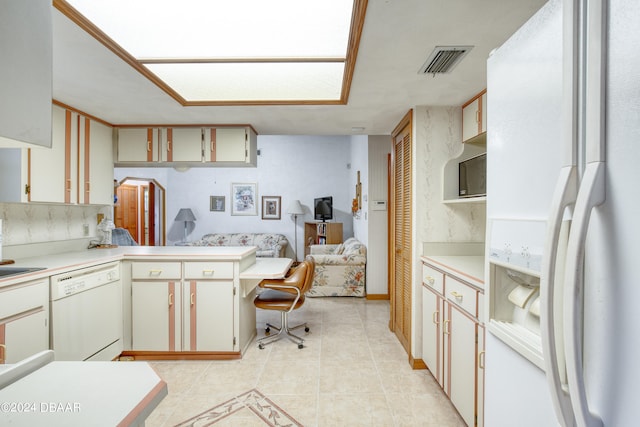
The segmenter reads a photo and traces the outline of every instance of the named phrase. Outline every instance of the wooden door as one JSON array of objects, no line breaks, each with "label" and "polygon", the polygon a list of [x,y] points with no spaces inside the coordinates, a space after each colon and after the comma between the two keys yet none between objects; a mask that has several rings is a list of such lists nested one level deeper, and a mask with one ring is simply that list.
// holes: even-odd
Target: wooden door
[{"label": "wooden door", "polygon": [[412,205],[412,185],[411,181],[412,159],[412,110],[410,110],[401,121],[392,134],[393,142],[392,158],[393,172],[393,196],[391,213],[393,217],[391,222],[392,230],[392,235],[390,255],[392,259],[391,263],[393,270],[391,276],[391,329],[396,335],[406,351],[410,354],[411,342],[411,321],[412,237],[412,219],[411,215]]},{"label": "wooden door", "polygon": [[117,187],[117,191],[118,202],[114,207],[114,214],[116,227],[127,229],[133,238],[138,243],[140,243],[138,232],[138,186],[123,184]]}]

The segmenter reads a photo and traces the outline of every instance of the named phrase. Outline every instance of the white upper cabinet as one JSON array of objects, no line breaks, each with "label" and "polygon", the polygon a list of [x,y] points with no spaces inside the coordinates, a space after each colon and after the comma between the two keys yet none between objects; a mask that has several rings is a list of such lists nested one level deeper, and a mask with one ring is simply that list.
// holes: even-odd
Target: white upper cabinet
[{"label": "white upper cabinet", "polygon": [[486,89],[465,103],[462,107],[462,141],[465,142],[486,143],[486,138],[481,142],[475,140],[482,135],[483,137],[487,131],[486,107]]},{"label": "white upper cabinet", "polygon": [[117,162],[150,162],[159,160],[159,146],[157,134],[157,130],[150,128],[119,128],[117,131]]},{"label": "white upper cabinet", "polygon": [[11,145],[16,141],[47,147],[51,146],[52,57],[52,23],[51,0],[0,0],[0,52],[2,52],[2,65],[0,71],[0,142]]},{"label": "white upper cabinet", "polygon": [[203,157],[203,150],[202,146],[203,132],[202,128],[171,128],[166,130],[167,137],[166,150],[164,157],[164,161],[185,162],[201,162]]},{"label": "white upper cabinet", "polygon": [[0,188],[0,202],[39,202],[77,204],[96,204],[107,205],[113,203],[113,144],[112,129],[108,126],[77,113],[55,105],[52,111],[52,141],[51,148],[40,147],[26,148],[0,148],[0,176],[3,184]]}]

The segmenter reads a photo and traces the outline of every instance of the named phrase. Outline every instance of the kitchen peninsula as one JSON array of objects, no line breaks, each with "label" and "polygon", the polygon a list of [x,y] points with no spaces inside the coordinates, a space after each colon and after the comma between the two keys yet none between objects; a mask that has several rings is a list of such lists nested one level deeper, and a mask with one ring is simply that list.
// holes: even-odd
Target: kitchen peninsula
[{"label": "kitchen peninsula", "polygon": [[[108,249],[95,249],[29,258],[16,259],[12,267],[37,267],[42,269],[0,279],[0,292],[3,300],[10,301],[4,297],[38,287],[39,299],[31,306],[18,308],[18,312],[11,312],[12,308],[0,303],[0,321],[21,317],[25,313],[36,313],[50,320],[51,331],[55,331],[57,321],[70,311],[77,312],[78,320],[69,324],[92,324],[91,317],[96,317],[110,302],[115,306],[107,311],[120,313],[115,317],[117,336],[106,334],[102,343],[94,345],[96,356],[88,357],[82,356],[66,358],[65,360],[109,360],[121,356],[139,359],[227,359],[240,358],[256,333],[255,309],[253,303],[255,288],[261,279],[283,277],[293,260],[285,258],[255,259],[256,247],[188,247],[178,246],[156,247],[134,246]],[[39,348],[27,345],[28,350],[13,352],[19,358],[50,347],[57,353],[62,353],[54,333],[50,344],[41,331],[43,339],[39,341]],[[98,291],[104,281],[115,283],[113,296],[99,296]],[[90,280],[74,279],[74,272],[87,271],[87,277],[99,283],[95,288],[89,286]],[[58,295],[64,304],[55,305],[41,302],[46,291],[46,302]],[[21,348],[21,342],[7,344],[6,358],[10,358],[13,348]],[[92,339],[104,331],[96,330],[86,334]],[[7,334],[7,339],[21,340],[18,334]],[[109,266],[108,273],[101,273],[101,266]],[[83,306],[70,307],[68,300]],[[98,353],[108,345],[110,351]],[[67,333],[77,333],[72,326]],[[76,293],[84,299],[72,298]],[[34,336],[23,331],[22,336]]]}]

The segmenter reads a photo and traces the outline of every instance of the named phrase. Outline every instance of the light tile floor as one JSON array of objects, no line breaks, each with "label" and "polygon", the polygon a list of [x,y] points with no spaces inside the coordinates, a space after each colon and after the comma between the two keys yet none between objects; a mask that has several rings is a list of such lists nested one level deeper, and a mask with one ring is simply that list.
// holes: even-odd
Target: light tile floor
[{"label": "light tile floor", "polygon": [[[389,301],[368,301],[362,298],[307,298],[305,305],[290,316],[291,324],[307,321],[311,330],[306,336],[303,330],[298,330],[305,338],[305,348],[300,351],[292,341],[284,339],[269,345],[260,351],[254,341],[241,360],[225,361],[165,361],[151,362],[155,369],[168,384],[169,394],[147,420],[146,427],[173,426],[229,399],[255,388],[304,426],[465,426],[463,422],[432,376],[425,370],[414,370],[409,366],[407,354],[388,327],[389,315]],[[264,322],[279,324],[279,313],[257,310],[258,336],[264,336]],[[246,418],[233,417],[233,422],[219,425],[263,425],[249,414]]]}]

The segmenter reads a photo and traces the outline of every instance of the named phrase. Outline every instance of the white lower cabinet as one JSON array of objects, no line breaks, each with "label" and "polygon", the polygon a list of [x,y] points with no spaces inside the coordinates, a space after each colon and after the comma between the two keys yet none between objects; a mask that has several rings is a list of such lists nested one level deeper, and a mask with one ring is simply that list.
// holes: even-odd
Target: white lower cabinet
[{"label": "white lower cabinet", "polygon": [[15,363],[38,352],[49,349],[49,282],[47,278],[9,287],[0,291],[0,364],[9,363]]},{"label": "white lower cabinet", "polygon": [[183,312],[184,350],[193,351],[232,351],[234,343],[233,312],[233,281],[227,281],[215,282],[211,281],[191,281],[183,286],[184,304]]},{"label": "white lower cabinet", "polygon": [[423,336],[422,357],[427,366],[468,426],[481,426],[483,414],[483,372],[484,332],[481,321],[478,317],[478,299],[481,294],[479,290],[446,273],[440,271],[427,264],[423,264],[423,282],[422,291],[423,313]]},{"label": "white lower cabinet", "polygon": [[234,324],[234,312],[236,293],[234,282],[234,263],[227,262],[132,262],[132,351],[194,351],[227,352],[237,351]]},{"label": "white lower cabinet", "polygon": [[143,282],[135,280],[132,284],[132,344],[133,350],[155,351],[177,351],[181,349],[179,329],[180,325],[179,317],[176,313],[176,308],[179,304],[180,293],[176,291],[176,285],[180,289],[180,282],[154,281]]}]

